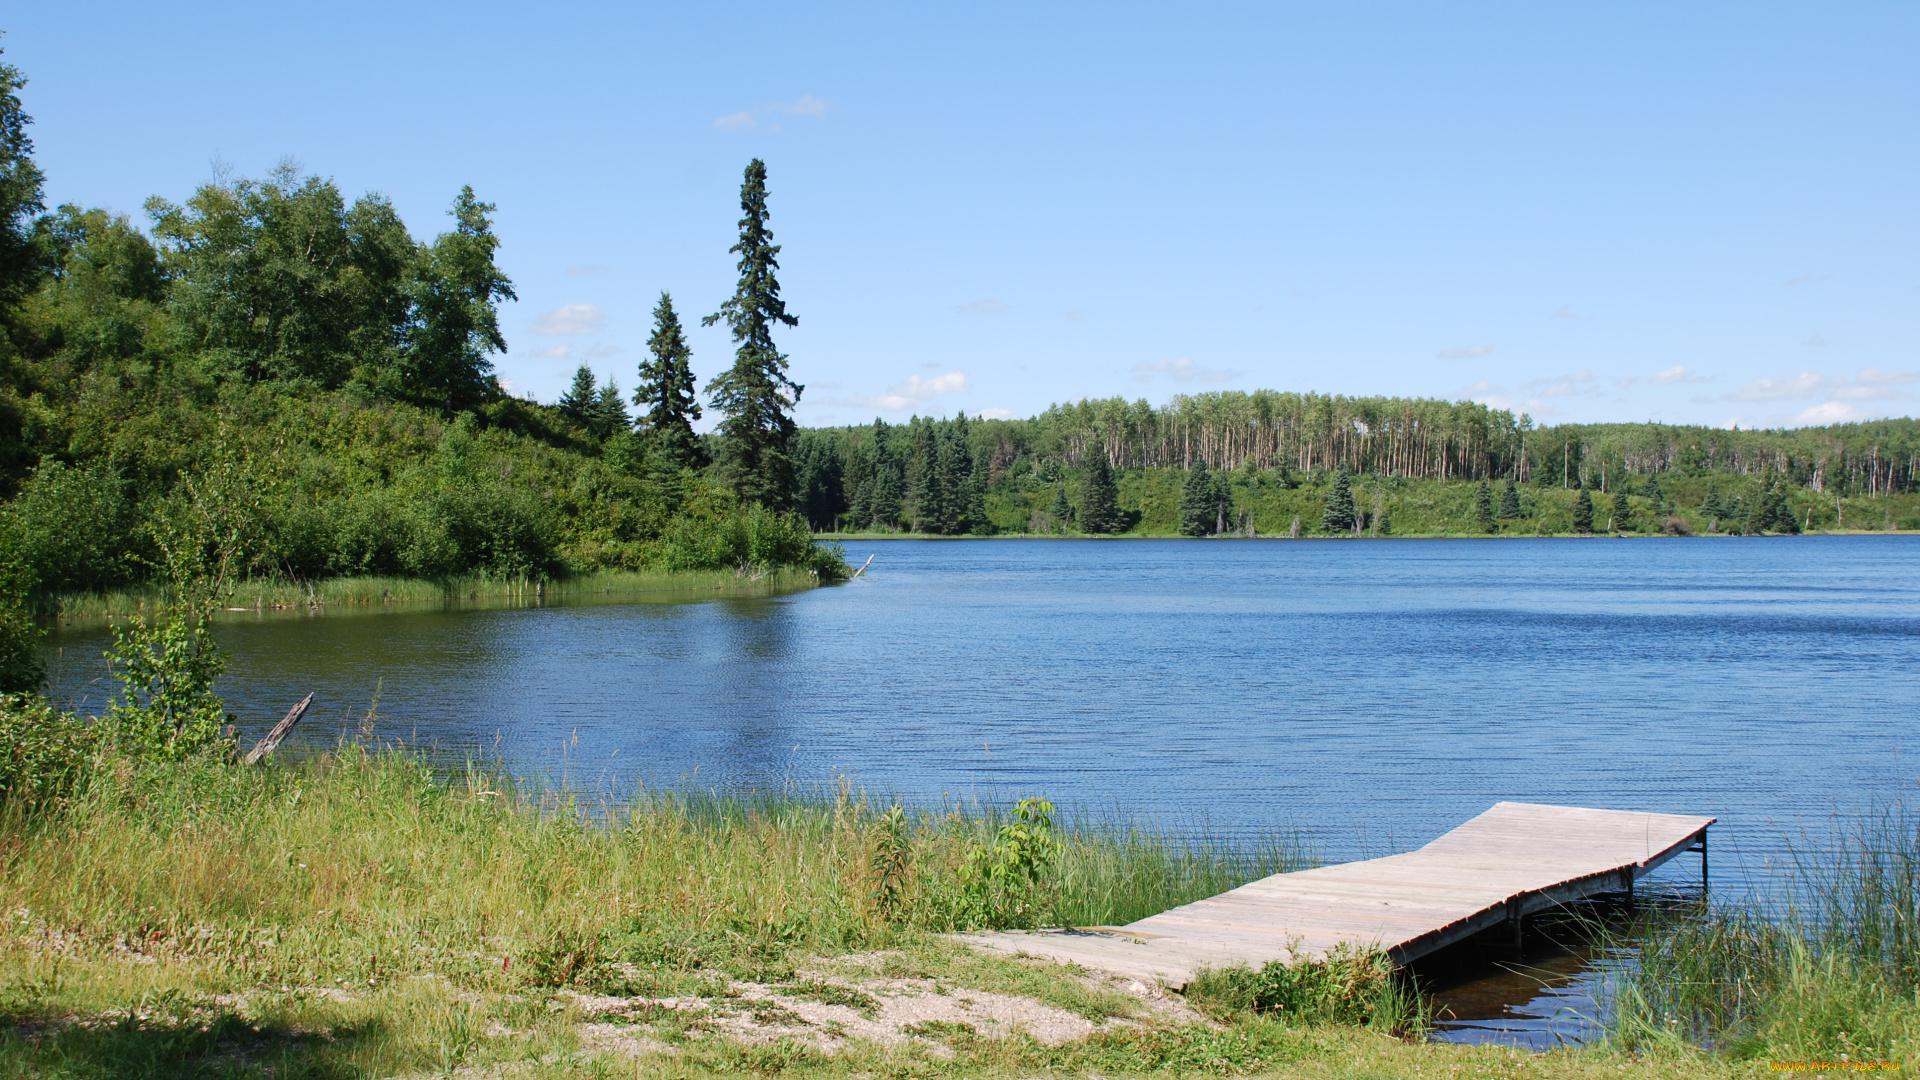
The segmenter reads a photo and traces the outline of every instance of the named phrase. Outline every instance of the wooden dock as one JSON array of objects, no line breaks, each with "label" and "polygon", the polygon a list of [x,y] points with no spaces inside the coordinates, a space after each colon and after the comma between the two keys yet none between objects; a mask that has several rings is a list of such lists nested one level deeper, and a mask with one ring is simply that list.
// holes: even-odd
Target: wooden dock
[{"label": "wooden dock", "polygon": [[1634,882],[1683,851],[1698,851],[1706,874],[1706,833],[1714,818],[1502,802],[1415,852],[1280,874],[1119,927],[963,934],[958,939],[983,948],[1073,963],[1179,987],[1203,967],[1260,966],[1272,960],[1317,959],[1342,943],[1386,951],[1399,965],[1506,922],[1518,933],[1525,916],[1591,895],[1632,890]]}]

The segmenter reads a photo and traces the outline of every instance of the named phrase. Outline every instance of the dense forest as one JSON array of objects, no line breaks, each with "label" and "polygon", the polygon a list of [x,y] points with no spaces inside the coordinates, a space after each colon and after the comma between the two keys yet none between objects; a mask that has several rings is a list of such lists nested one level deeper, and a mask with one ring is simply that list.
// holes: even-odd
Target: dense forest
[{"label": "dense forest", "polygon": [[[737,291],[704,320],[728,325],[736,348],[733,366],[700,389],[674,299],[663,292],[631,396],[584,368],[553,406],[503,393],[490,359],[505,349],[497,308],[515,293],[496,261],[491,206],[465,188],[450,200],[444,232],[421,239],[377,193],[349,199],[331,180],[285,165],[260,180],[221,175],[178,201],[151,198],[140,221],[102,209],[48,204],[48,182],[34,161],[18,71],[0,65],[0,524],[11,576],[44,596],[116,590],[154,575],[169,531],[217,506],[246,577],[300,582],[354,576],[543,579],[600,570],[799,566],[832,576],[842,565],[809,531],[1189,535],[1679,532],[1914,527],[1920,431],[1911,419],[1783,431],[1733,431],[1651,424],[1541,426],[1478,403],[1256,391],[1179,396],[1162,406],[1111,398],[1056,406],[1028,420],[916,419],[801,431],[791,416],[800,396],[772,334],[797,321],[781,299],[763,163],[751,162],[742,181]],[[703,398],[718,424],[699,434]]]},{"label": "dense forest", "polygon": [[247,576],[302,580],[348,575],[546,577],[593,570],[792,565],[831,575],[842,564],[791,511],[794,388],[769,330],[793,322],[780,300],[762,163],[752,162],[743,181],[739,292],[717,306],[739,347],[733,368],[708,387],[721,434],[699,438],[688,351],[671,298],[663,294],[633,399],[582,372],[569,396],[551,407],[503,393],[490,358],[506,349],[496,312],[514,289],[496,262],[491,206],[465,188],[450,201],[445,231],[418,239],[381,195],[348,198],[331,180],[285,165],[261,180],[221,176],[177,202],[157,197],[145,204],[145,220],[64,203],[48,211],[47,182],[33,159],[19,71],[0,65],[0,492],[8,501],[0,531],[10,563],[43,594],[111,590],[153,575],[170,528],[218,509]]},{"label": "dense forest", "polygon": [[[1255,391],[1180,396],[1161,408],[1117,398],[1057,406],[1029,420],[929,419],[802,431],[798,445],[801,505],[815,529],[942,534],[1040,533],[1239,534],[1387,532],[1398,522],[1401,534],[1628,532],[1778,532],[1817,528],[1920,528],[1920,423],[1904,419],[1800,429],[1747,431],[1655,424],[1570,424],[1547,427],[1477,403]],[[1586,525],[1581,493],[1596,509]],[[1358,499],[1346,513],[1327,504]]]}]

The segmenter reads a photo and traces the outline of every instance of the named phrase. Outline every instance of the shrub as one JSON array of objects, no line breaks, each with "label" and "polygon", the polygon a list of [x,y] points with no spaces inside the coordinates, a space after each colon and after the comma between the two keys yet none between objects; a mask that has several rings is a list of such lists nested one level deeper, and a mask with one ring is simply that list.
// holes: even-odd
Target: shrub
[{"label": "shrub", "polygon": [[104,459],[76,468],[51,459],[40,466],[12,505],[8,523],[37,587],[52,592],[71,590],[105,590],[131,581],[140,545],[134,508],[118,470]]},{"label": "shrub", "polygon": [[53,709],[42,696],[30,694],[8,694],[0,697],[0,804],[34,804],[69,793],[82,775],[96,750],[97,731],[76,718]]},{"label": "shrub", "polygon": [[1288,961],[1273,960],[1257,970],[1245,967],[1201,970],[1187,989],[1187,997],[1205,1011],[1222,1016],[1243,1013],[1277,1013],[1306,1024],[1370,1025],[1398,1029],[1416,1018],[1409,994],[1395,981],[1392,961],[1382,952],[1362,950],[1343,943],[1319,959],[1303,960],[1296,954]]}]

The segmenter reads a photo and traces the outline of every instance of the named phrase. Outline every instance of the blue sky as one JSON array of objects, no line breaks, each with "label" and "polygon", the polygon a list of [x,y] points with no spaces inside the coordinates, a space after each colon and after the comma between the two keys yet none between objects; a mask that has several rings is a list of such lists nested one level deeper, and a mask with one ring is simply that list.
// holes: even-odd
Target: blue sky
[{"label": "blue sky", "polygon": [[[183,198],[221,162],[256,177],[288,155],[347,190],[386,193],[418,236],[437,234],[462,183],[499,206],[500,257],[521,297],[502,314],[511,350],[497,365],[514,390],[552,401],[582,360],[631,389],[657,293],[668,288],[687,318],[713,312],[731,291],[739,173],[752,156],[766,159],[786,297],[801,324],[779,338],[803,384],[802,423],[857,422],[919,414],[1029,415],[1058,400],[1258,388],[1479,399],[1550,421],[1644,420],[1773,426],[1913,413],[1920,367],[1920,6],[1905,4],[794,5],[65,3],[17,6],[4,20],[6,56],[32,79],[24,94],[51,198],[138,213],[147,195]],[[692,333],[702,383],[731,360],[723,329]]]}]

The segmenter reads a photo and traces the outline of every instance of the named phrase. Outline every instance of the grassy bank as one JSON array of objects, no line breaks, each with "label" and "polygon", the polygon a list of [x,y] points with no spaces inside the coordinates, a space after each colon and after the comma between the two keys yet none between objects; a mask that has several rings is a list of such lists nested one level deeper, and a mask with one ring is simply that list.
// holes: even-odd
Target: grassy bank
[{"label": "grassy bank", "polygon": [[[226,606],[229,610],[367,611],[412,604],[474,603],[524,605],[570,598],[703,594],[735,596],[766,595],[795,591],[820,584],[817,575],[801,567],[777,567],[763,570],[599,571],[543,581],[473,576],[436,580],[375,576],[341,577],[309,582],[252,579],[235,587]],[[106,592],[74,592],[42,597],[35,604],[41,616],[61,619],[112,618],[151,609],[161,598],[162,588],[156,584]]]},{"label": "grassy bank", "polygon": [[[1287,981],[1306,996],[1274,1002],[1275,982],[1252,973],[1216,977],[1190,999],[1049,964],[975,956],[939,936],[978,911],[967,868],[1003,864],[1019,879],[1022,819],[981,807],[898,815],[851,792],[717,796],[644,795],[630,802],[589,804],[579,794],[525,792],[493,772],[437,775],[415,758],[348,747],[317,759],[248,770],[201,762],[159,766],[106,757],[62,803],[0,810],[0,1076],[969,1076],[1100,1075],[1551,1076],[1749,1074],[1753,1063],[1694,1051],[1675,1040],[1548,1055],[1408,1043],[1402,1017],[1379,1011],[1396,989],[1362,964]],[[1152,830],[1064,824],[1032,890],[995,900],[1019,922],[1122,923],[1301,862],[1285,843],[1255,852],[1175,844]]]},{"label": "grassy bank", "polygon": [[1920,824],[1897,807],[1856,822],[1834,852],[1798,856],[1765,895],[1720,902],[1638,929],[1630,947],[1635,961],[1613,989],[1614,1026],[1621,1045],[1644,1048],[1696,1044],[1715,1046],[1739,1058],[1792,1061],[1899,1061],[1920,1068]]}]

